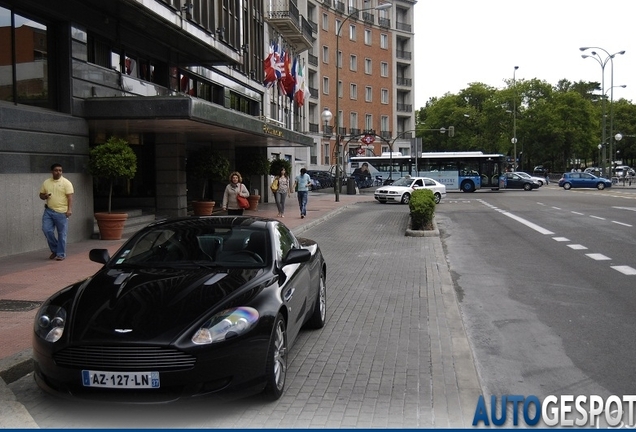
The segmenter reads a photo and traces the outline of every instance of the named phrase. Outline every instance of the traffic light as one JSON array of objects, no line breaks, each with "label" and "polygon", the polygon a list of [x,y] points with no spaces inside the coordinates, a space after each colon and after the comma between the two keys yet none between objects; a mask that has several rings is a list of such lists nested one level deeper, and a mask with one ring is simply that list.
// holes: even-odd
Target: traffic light
[{"label": "traffic light", "polygon": [[449,137],[453,137],[455,133],[455,131],[454,126],[449,126],[448,131],[448,135]]}]

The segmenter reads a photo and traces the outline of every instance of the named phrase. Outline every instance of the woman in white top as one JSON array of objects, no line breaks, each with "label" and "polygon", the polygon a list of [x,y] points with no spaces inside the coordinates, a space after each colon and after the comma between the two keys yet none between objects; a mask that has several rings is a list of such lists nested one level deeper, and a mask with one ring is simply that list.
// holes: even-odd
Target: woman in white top
[{"label": "woman in white top", "polygon": [[277,217],[284,217],[285,207],[286,198],[290,195],[290,180],[285,168],[281,168],[280,174],[274,178],[278,183],[278,189],[274,193],[275,201],[277,206],[278,212]]}]

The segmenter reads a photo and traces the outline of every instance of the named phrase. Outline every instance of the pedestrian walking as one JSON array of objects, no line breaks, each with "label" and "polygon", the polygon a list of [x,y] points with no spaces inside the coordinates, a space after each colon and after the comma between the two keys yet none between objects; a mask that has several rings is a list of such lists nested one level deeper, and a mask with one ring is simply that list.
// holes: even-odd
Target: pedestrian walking
[{"label": "pedestrian walking", "polygon": [[279,175],[275,177],[274,181],[272,183],[272,189],[277,207],[278,211],[277,217],[284,217],[285,210],[285,206],[286,198],[291,194],[290,185],[290,179],[286,172],[286,168],[281,168]]},{"label": "pedestrian walking", "polygon": [[311,180],[310,176],[306,173],[306,169],[302,168],[299,175],[295,177],[294,188],[297,193],[301,219],[304,219],[306,216],[306,209],[308,198],[308,194],[309,188],[311,184]]},{"label": "pedestrian walking", "polygon": [[240,173],[235,171],[230,174],[229,183],[226,187],[224,193],[222,205],[222,210],[227,210],[228,215],[243,215],[243,209],[239,206],[237,198],[240,196],[247,198],[249,196],[249,192],[244,184],[242,184],[242,177]]},{"label": "pedestrian walking", "polygon": [[52,176],[44,181],[40,189],[39,198],[45,201],[44,212],[42,218],[42,229],[51,252],[49,259],[54,259],[58,261],[64,260],[66,256],[66,248],[68,229],[68,219],[72,214],[73,197],[74,191],[72,183],[62,175],[63,169],[60,164],[56,163],[51,166]]}]

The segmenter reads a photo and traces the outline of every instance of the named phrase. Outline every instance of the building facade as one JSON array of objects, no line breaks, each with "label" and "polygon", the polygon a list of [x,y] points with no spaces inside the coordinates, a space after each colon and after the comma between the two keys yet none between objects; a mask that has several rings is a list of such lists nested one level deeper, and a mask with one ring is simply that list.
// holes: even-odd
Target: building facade
[{"label": "building facade", "polygon": [[[118,182],[114,204],[118,209],[143,209],[164,217],[188,215],[189,204],[198,194],[197,185],[189,178],[186,168],[188,155],[202,147],[212,147],[228,158],[233,168],[240,159],[256,155],[289,159],[296,173],[303,167],[328,170],[335,162],[335,138],[327,136],[320,117],[325,106],[335,107],[335,92],[340,91],[340,124],[349,138],[359,131],[371,131],[385,139],[364,150],[379,153],[397,140],[399,132],[414,129],[412,102],[412,23],[414,2],[394,1],[392,9],[352,16],[353,11],[375,7],[378,3],[349,0],[349,4],[331,1],[283,0],[191,0],[0,0],[0,181],[6,186],[0,190],[0,204],[6,210],[0,214],[0,256],[45,248],[40,226],[43,203],[37,198],[41,182],[50,175],[51,163],[62,163],[65,175],[75,186],[74,214],[70,225],[69,242],[85,240],[93,234],[93,212],[105,208],[103,180],[92,178],[87,170],[89,149],[113,135],[126,139],[138,156],[139,166],[135,179]],[[301,105],[275,83],[267,85],[265,64],[274,43],[301,67],[309,93]],[[269,176],[255,176],[250,183],[253,190],[268,191]],[[335,83],[336,54],[340,58],[339,85]],[[212,192],[218,202],[223,184],[217,184]],[[353,138],[346,151],[360,147]],[[346,21],[339,34],[335,29]],[[271,200],[264,192],[261,200]]]}]

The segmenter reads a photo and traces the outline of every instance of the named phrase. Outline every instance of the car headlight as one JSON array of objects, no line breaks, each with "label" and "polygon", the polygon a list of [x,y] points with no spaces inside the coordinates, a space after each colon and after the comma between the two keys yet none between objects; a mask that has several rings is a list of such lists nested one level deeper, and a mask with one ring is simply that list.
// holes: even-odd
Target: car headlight
[{"label": "car headlight", "polygon": [[43,339],[49,342],[57,342],[62,336],[65,328],[67,312],[63,307],[52,305],[48,305],[41,308],[36,316],[34,324],[34,329],[36,334]]},{"label": "car headlight", "polygon": [[209,320],[196,332],[192,338],[192,342],[199,345],[220,342],[233,338],[245,333],[251,329],[259,319],[259,315],[256,309],[249,307],[237,307],[239,308],[227,309],[217,314]]}]

